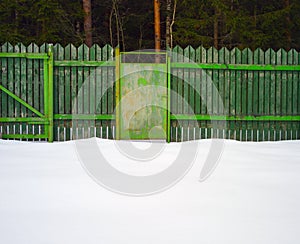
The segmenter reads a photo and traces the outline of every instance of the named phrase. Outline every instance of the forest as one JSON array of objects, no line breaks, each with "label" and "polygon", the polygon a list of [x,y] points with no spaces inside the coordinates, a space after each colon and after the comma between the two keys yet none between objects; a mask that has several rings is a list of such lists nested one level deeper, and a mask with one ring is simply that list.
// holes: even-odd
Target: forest
[{"label": "forest", "polygon": [[28,44],[33,42],[39,44],[46,43],[59,43],[63,45],[70,43],[77,45],[85,43],[89,46],[95,43],[101,45],[109,44],[114,47],[119,45],[123,51],[154,48],[154,2],[158,1],[160,21],[159,25],[161,34],[160,43],[162,49],[179,45],[183,47],[190,45],[194,47],[202,46],[209,47],[213,46],[217,48],[226,47],[230,49],[234,47],[255,49],[259,48],[266,49],[271,48],[275,49],[283,48],[287,50],[292,48],[300,50],[300,0],[206,0],[121,0],[0,0],[0,44],[7,42],[14,44],[19,43]]}]

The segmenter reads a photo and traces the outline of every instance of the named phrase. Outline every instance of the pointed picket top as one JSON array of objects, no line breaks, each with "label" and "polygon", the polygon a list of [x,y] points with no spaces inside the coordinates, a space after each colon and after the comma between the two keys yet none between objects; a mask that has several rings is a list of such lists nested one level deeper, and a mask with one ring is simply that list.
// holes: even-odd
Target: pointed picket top
[{"label": "pointed picket top", "polygon": [[186,62],[190,62],[191,47],[192,46],[186,46],[188,47],[184,48],[183,52],[184,60],[182,61]]},{"label": "pointed picket top", "polygon": [[90,48],[89,53],[90,51],[90,60],[97,60],[98,57],[97,52],[100,48],[101,51],[101,49],[98,44],[93,44]]},{"label": "pointed picket top", "polygon": [[17,44],[15,44],[13,48],[14,52],[19,53],[20,53],[20,46],[18,42]]},{"label": "pointed picket top", "polygon": [[219,53],[218,57],[219,55],[218,59],[218,63],[226,63],[225,58],[226,60],[226,53],[225,55],[226,49],[225,47],[221,47],[223,48],[219,49]]},{"label": "pointed picket top", "polygon": [[94,44],[89,48],[89,52],[90,60],[94,61],[95,59],[96,61],[96,44]]},{"label": "pointed picket top", "polygon": [[84,53],[86,49],[87,48],[89,48],[85,45],[87,44],[82,44],[77,48],[78,52],[78,60],[83,61],[84,59]]},{"label": "pointed picket top", "polygon": [[199,46],[196,50],[196,57],[195,62],[199,63],[203,63],[204,61],[202,60],[206,60],[206,50],[203,46]]},{"label": "pointed picket top", "polygon": [[107,44],[102,48],[102,60],[105,61],[112,60],[114,56],[114,50],[111,45]]},{"label": "pointed picket top", "polygon": [[90,56],[90,49],[86,44],[82,44],[85,46],[83,46],[84,52],[84,60],[89,60]]},{"label": "pointed picket top", "polygon": [[230,50],[230,63],[235,64],[236,62],[236,52],[237,48],[234,48]]},{"label": "pointed picket top", "polygon": [[109,57],[109,52],[108,54],[109,50],[109,46],[107,43],[106,45],[102,47],[102,59],[103,61],[107,61]]},{"label": "pointed picket top", "polygon": [[180,46],[176,45],[173,49],[173,52],[172,55],[173,53],[172,57],[173,55],[172,59],[173,57],[172,61],[177,62],[183,62],[183,50]]},{"label": "pointed picket top", "polygon": [[34,48],[34,43],[30,43],[27,47],[27,52],[32,53]]},{"label": "pointed picket top", "polygon": [[42,43],[44,44],[40,45],[39,50],[40,53],[47,53],[48,49],[48,46],[50,46],[46,43]]},{"label": "pointed picket top", "polygon": [[33,48],[33,52],[36,53],[40,53],[39,48],[39,46],[35,43],[34,42],[32,46]]},{"label": "pointed picket top", "polygon": [[70,44],[71,59],[72,60],[77,60],[78,58],[78,51],[76,46],[72,44]]},{"label": "pointed picket top", "polygon": [[273,51],[274,53],[274,50],[270,48],[268,48],[265,52],[265,59],[264,63],[267,64],[272,64],[272,59],[271,61],[272,57],[271,59],[272,53]]},{"label": "pointed picket top", "polygon": [[293,63],[294,65],[298,65],[300,62],[299,63],[300,59],[300,56],[298,51],[294,49],[291,49],[290,51],[290,55],[294,56],[293,57],[294,62]]},{"label": "pointed picket top", "polygon": [[54,60],[64,60],[64,50],[63,46],[59,43],[56,43],[53,47],[53,54]]},{"label": "pointed picket top", "polygon": [[255,64],[259,64],[263,63],[261,61],[261,55],[263,55],[264,51],[260,48],[256,48],[253,54],[254,65]]},{"label": "pointed picket top", "polygon": [[217,48],[213,47],[212,46],[213,50],[213,58],[212,56],[213,60],[212,59],[213,63],[219,63],[219,50]]},{"label": "pointed picket top", "polygon": [[276,54],[277,60],[277,64],[282,64],[282,57],[285,56],[284,52],[286,51],[283,49],[279,49]]},{"label": "pointed picket top", "polygon": [[71,48],[71,44],[68,44],[68,45],[64,47],[64,57],[66,60],[70,60],[71,59],[71,55],[72,51]]},{"label": "pointed picket top", "polygon": [[230,50],[226,47],[224,47],[224,63],[230,63]]},{"label": "pointed picket top", "polygon": [[98,45],[95,46],[96,50],[95,52],[96,54],[96,59],[97,61],[101,61],[102,59],[102,48]]},{"label": "pointed picket top", "polygon": [[0,48],[0,51],[3,52],[7,52],[7,43],[9,42],[6,42],[2,44]]},{"label": "pointed picket top", "polygon": [[114,55],[114,49],[108,44],[106,44],[106,45],[102,47],[102,59],[103,61],[107,61],[113,59]]},{"label": "pointed picket top", "polygon": [[251,49],[249,48],[244,48],[242,51],[242,63],[245,64],[249,64],[253,63],[253,54]]},{"label": "pointed picket top", "polygon": [[235,48],[235,60],[236,64],[241,64],[242,62],[242,52],[239,48]]},{"label": "pointed picket top", "polygon": [[213,56],[215,47],[214,49],[214,47],[210,47],[207,51],[207,63],[212,63],[213,61]]},{"label": "pointed picket top", "polygon": [[14,52],[14,48],[12,44],[8,42],[6,42],[2,45],[1,50],[1,52]]},{"label": "pointed picket top", "polygon": [[192,46],[188,46],[190,47],[189,50],[189,58],[190,62],[195,62],[196,56],[196,51]]},{"label": "pointed picket top", "polygon": [[289,51],[286,51],[286,55],[288,60],[287,59],[287,64],[292,65],[294,64],[294,60],[293,51],[292,53],[290,49]]}]

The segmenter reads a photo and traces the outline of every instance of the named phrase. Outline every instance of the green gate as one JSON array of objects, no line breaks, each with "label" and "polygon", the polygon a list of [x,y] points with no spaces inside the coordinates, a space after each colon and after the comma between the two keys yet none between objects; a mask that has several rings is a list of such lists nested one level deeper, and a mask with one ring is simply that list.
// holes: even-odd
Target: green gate
[{"label": "green gate", "polygon": [[119,79],[117,93],[117,100],[118,102],[116,116],[117,114],[117,139],[147,140],[152,139],[163,139],[169,141],[169,110],[168,108],[169,104],[168,93],[169,89],[168,58],[166,53],[149,52],[145,53],[141,52],[132,52],[128,53],[122,53],[117,60],[117,66],[119,63],[119,69],[117,68]]},{"label": "green gate", "polygon": [[[7,130],[1,137],[8,139],[44,139],[50,142],[53,142],[53,55],[52,46],[49,45],[48,53],[20,53],[0,52],[1,69],[0,98],[0,123],[2,123],[1,130]],[[41,77],[35,75],[39,70],[43,71]],[[39,128],[37,130],[32,128]]]}]

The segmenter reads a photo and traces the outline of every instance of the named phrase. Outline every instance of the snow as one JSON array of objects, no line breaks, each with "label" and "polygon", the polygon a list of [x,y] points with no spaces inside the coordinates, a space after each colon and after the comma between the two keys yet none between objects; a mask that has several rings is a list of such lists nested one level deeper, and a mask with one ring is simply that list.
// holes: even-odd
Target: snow
[{"label": "snow", "polygon": [[[198,181],[200,173],[212,140],[199,140],[199,150],[196,161],[189,173],[176,185],[161,193],[143,197],[134,197],[117,194],[100,186],[89,176],[80,163],[73,141],[52,143],[35,143],[0,140],[0,243],[6,244],[73,243],[98,243],[108,244],[123,243],[138,244],[183,243],[195,244],[204,243],[265,243],[300,243],[300,141],[264,142],[241,142],[226,140],[225,147],[218,165],[212,175],[203,182]],[[114,166],[130,173],[130,162],[117,165],[121,156],[114,152],[111,145],[112,141],[97,139],[98,146],[105,150],[106,156],[112,159]],[[170,155],[177,155],[181,143],[164,144],[164,158]],[[149,146],[141,142],[134,142],[141,148]],[[145,169],[139,165],[136,169],[144,175]],[[153,173],[153,168],[143,162],[143,165]],[[169,162],[162,162],[162,170]]]}]

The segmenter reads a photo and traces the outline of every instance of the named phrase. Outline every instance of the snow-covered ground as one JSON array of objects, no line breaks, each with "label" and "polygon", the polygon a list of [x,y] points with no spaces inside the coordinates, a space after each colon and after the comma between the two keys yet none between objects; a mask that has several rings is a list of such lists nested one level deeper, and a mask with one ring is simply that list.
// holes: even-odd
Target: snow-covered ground
[{"label": "snow-covered ground", "polygon": [[[210,147],[211,140],[202,140],[196,162],[187,175],[177,184],[171,188],[158,194],[142,197],[133,197],[117,194],[98,185],[86,172],[81,165],[73,142],[51,143],[31,143],[0,140],[0,244],[38,244],[42,243],[57,244],[97,243],[104,244],[126,243],[131,244],[165,244],[234,243],[253,244],[300,243],[300,141],[264,142],[241,142],[226,140],[224,151],[217,167],[211,176],[204,183],[198,180],[205,157]],[[176,155],[181,143],[172,143],[166,146],[167,153]],[[98,140],[98,145],[109,152],[112,141]],[[120,157],[116,154],[109,154],[111,158]],[[139,147],[143,147],[143,142],[136,142]]]}]

